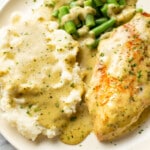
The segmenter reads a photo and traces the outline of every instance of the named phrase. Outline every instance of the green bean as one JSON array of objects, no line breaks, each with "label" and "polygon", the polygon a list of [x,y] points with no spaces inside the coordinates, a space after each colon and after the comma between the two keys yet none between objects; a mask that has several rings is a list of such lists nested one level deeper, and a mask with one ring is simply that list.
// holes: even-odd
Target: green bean
[{"label": "green bean", "polygon": [[126,0],[119,0],[119,4],[122,5],[126,5]]},{"label": "green bean", "polygon": [[104,4],[102,8],[101,9],[102,14],[106,17],[107,17],[108,5],[109,4]]},{"label": "green bean", "polygon": [[97,8],[98,7],[103,5],[103,2],[100,0],[94,0],[94,2]]},{"label": "green bean", "polygon": [[84,6],[91,6],[92,8],[93,4],[93,1],[91,0],[88,0],[84,1]]},{"label": "green bean", "polygon": [[96,25],[98,25],[102,24],[107,21],[108,21],[108,18],[102,17],[104,18],[100,18],[95,21]]},{"label": "green bean", "polygon": [[60,20],[61,22],[61,18],[65,15],[69,13],[69,7],[67,6],[63,6],[59,8],[59,12],[58,17]]},{"label": "green bean", "polygon": [[99,39],[96,39],[93,43],[89,44],[87,44],[87,47],[92,50],[93,49],[94,49],[98,46],[99,42]]},{"label": "green bean", "polygon": [[75,34],[77,32],[76,27],[74,22],[70,20],[71,21],[67,21],[64,25],[64,27],[65,31],[69,33],[70,34]]},{"label": "green bean", "polygon": [[94,34],[96,38],[98,36],[105,31],[114,25],[116,21],[114,18],[112,18],[106,22],[102,24],[97,27],[96,27],[89,32],[93,34]]},{"label": "green bean", "polygon": [[[73,7],[78,6],[78,4],[76,0],[71,0],[71,1],[68,5],[62,6],[57,10],[53,11],[52,16],[58,18],[59,24],[60,22],[60,27],[73,36],[73,38],[77,39],[79,38],[79,34],[78,29],[80,32],[79,28],[81,28],[85,25],[86,25],[86,29],[90,30],[90,34],[94,35],[95,36],[95,42],[93,39],[93,42],[88,44],[87,46],[91,49],[95,49],[97,46],[99,42],[99,39],[96,39],[101,34],[104,32],[106,32],[114,27],[115,22],[116,24],[116,19],[114,18],[110,18],[108,12],[109,5],[113,4],[114,5],[114,8],[115,12],[117,8],[115,6],[116,5],[119,7],[123,8],[126,4],[126,0],[85,0],[83,1],[83,5],[79,6],[83,8],[87,6],[92,8],[95,9],[96,14],[92,14],[92,13],[87,14],[86,18],[84,20],[82,16],[75,18],[75,20],[70,20],[63,23],[62,20],[65,15],[69,14],[70,9]],[[116,12],[119,13],[119,11]],[[91,27],[91,31],[90,29]]]},{"label": "green bean", "polygon": [[54,10],[52,13],[52,16],[57,18],[59,13],[59,11],[58,10]]},{"label": "green bean", "polygon": [[108,1],[106,0],[100,0],[104,3],[106,3]]},{"label": "green bean", "polygon": [[107,0],[107,3],[112,4],[118,4],[117,1],[118,0]]},{"label": "green bean", "polygon": [[94,26],[95,26],[95,22],[94,15],[90,14],[89,13],[86,17],[86,26],[90,28]]}]

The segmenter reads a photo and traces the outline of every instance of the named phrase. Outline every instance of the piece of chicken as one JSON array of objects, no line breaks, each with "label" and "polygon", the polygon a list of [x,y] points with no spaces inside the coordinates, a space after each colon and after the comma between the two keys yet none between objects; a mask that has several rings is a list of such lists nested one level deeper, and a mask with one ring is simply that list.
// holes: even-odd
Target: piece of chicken
[{"label": "piece of chicken", "polygon": [[139,13],[128,23],[123,25],[116,29],[111,32],[109,38],[102,40],[99,45],[98,49],[98,53],[97,57],[98,61],[95,67],[88,92],[87,91],[86,99],[91,116],[92,116],[94,127],[93,129],[97,136],[100,141],[108,141],[113,140],[122,135],[133,123],[137,121],[142,111],[150,105],[150,15],[145,13]]}]

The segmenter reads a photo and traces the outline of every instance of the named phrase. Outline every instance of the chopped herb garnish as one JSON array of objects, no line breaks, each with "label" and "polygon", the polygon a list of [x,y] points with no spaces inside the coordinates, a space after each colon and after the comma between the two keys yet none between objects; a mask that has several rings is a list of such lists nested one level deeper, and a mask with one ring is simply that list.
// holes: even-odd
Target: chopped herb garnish
[{"label": "chopped herb garnish", "polygon": [[92,70],[92,67],[87,67],[87,70]]},{"label": "chopped herb garnish", "polygon": [[59,103],[55,103],[55,107],[59,108]]},{"label": "chopped herb garnish", "polygon": [[20,109],[23,109],[23,106],[21,104]]},{"label": "chopped herb garnish", "polygon": [[29,110],[28,109],[26,113],[29,115],[31,115]]},{"label": "chopped herb garnish", "polygon": [[142,76],[142,71],[140,71],[142,70],[138,71],[137,77],[139,80]]},{"label": "chopped herb garnish", "polygon": [[130,58],[128,61],[130,64],[133,60],[133,58]]},{"label": "chopped herb garnish", "polygon": [[54,96],[50,96],[51,100],[53,97]]},{"label": "chopped herb garnish", "polygon": [[75,87],[74,83],[71,83],[70,87],[71,86],[73,89]]},{"label": "chopped herb garnish", "polygon": [[141,87],[138,89],[141,91],[143,91],[143,88]]},{"label": "chopped herb garnish", "polygon": [[32,104],[31,104],[27,107],[30,108],[34,105]]},{"label": "chopped herb garnish", "polygon": [[150,80],[150,72],[147,72],[147,76],[149,82]]},{"label": "chopped herb garnish", "polygon": [[104,53],[100,53],[100,56],[103,57],[104,57]]},{"label": "chopped herb garnish", "polygon": [[131,67],[136,67],[138,65],[136,64],[132,64]]},{"label": "chopped herb garnish", "polygon": [[70,119],[70,121],[74,121],[78,118],[76,116],[72,116]]},{"label": "chopped herb garnish", "polygon": [[52,0],[50,1],[45,3],[45,6],[48,7],[54,7],[55,6],[55,2]]},{"label": "chopped herb garnish", "polygon": [[142,129],[137,133],[141,134],[144,130]]},{"label": "chopped herb garnish", "polygon": [[34,109],[34,112],[38,112],[40,109],[38,107]]},{"label": "chopped herb garnish", "polygon": [[129,73],[131,75],[135,75],[133,71],[130,70]]}]

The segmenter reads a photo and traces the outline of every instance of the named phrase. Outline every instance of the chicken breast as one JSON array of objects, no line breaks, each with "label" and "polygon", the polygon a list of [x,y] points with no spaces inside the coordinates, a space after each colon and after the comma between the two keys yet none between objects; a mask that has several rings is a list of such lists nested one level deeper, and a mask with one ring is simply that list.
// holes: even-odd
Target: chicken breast
[{"label": "chicken breast", "polygon": [[93,120],[94,127],[94,131],[100,141],[108,141],[113,140],[122,135],[133,123],[137,121],[140,115],[150,104],[150,15],[145,13],[139,13],[128,23],[123,25],[116,29],[111,32],[109,38],[103,39],[100,43],[98,48],[97,63],[90,83],[90,87],[87,93],[86,97],[86,101],[91,115]]}]

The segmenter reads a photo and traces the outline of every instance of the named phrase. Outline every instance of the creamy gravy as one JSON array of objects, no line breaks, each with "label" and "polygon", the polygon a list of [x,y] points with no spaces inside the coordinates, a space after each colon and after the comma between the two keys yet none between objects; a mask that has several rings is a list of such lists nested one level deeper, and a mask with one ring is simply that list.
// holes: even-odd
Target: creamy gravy
[{"label": "creamy gravy", "polygon": [[86,103],[81,103],[83,104],[79,105],[78,110],[76,115],[72,116],[70,120],[66,126],[65,126],[63,131],[60,137],[61,141],[67,144],[77,144],[84,140],[89,133],[91,132],[92,128],[91,118],[90,118],[87,107],[85,104]]},{"label": "creamy gravy", "polygon": [[[64,139],[63,141],[69,144],[75,144],[80,142],[76,140],[76,135],[80,136],[83,140],[91,130],[91,124],[89,115],[84,114],[88,112],[85,105],[80,105],[80,117],[78,112],[76,115],[76,105],[79,105],[83,95],[84,91],[84,84],[82,80],[83,76],[81,71],[76,61],[76,57],[79,50],[78,42],[74,41],[69,34],[62,30],[57,30],[57,24],[53,22],[48,22],[43,19],[24,20],[23,20],[21,16],[14,16],[12,20],[12,25],[1,31],[5,37],[1,41],[0,62],[4,67],[0,69],[0,73],[1,77],[0,80],[3,85],[3,90],[7,93],[7,97],[9,101],[9,107],[14,109],[19,106],[21,109],[25,109],[27,114],[32,117],[33,116],[38,115],[38,120],[39,125],[45,128],[50,129],[54,127],[58,128],[60,132],[65,132],[61,136],[65,135],[70,134],[70,130],[76,130],[77,132],[73,132],[76,142],[72,141],[68,142]],[[82,133],[83,127],[78,131],[78,127],[83,124],[82,121],[81,116],[83,116],[87,119],[88,126]],[[72,127],[66,126],[71,123]],[[3,93],[1,93],[1,97],[4,97]]]},{"label": "creamy gravy", "polygon": [[[77,118],[74,120],[69,122],[65,128],[64,127],[63,133],[60,137],[61,141],[67,144],[77,144],[84,140],[88,134],[92,131],[92,122],[86,105],[84,101],[84,95],[83,98],[83,104],[82,104],[78,106],[78,110],[74,117]],[[83,72],[85,76],[84,81],[86,85],[86,89],[87,88],[90,81],[92,74],[94,64],[95,66],[96,60],[96,50],[90,51],[85,45],[86,40],[82,39],[83,38],[79,39],[80,46],[80,50],[77,59],[79,62],[82,68],[84,69]]]}]

